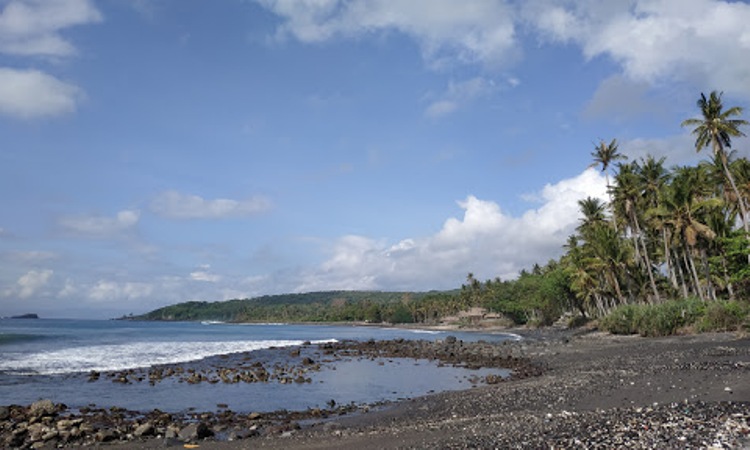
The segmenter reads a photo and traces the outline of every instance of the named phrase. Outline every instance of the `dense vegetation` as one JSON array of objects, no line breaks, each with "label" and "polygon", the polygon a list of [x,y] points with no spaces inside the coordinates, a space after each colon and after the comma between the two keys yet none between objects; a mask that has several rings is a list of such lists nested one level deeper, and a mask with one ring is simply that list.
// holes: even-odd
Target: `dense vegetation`
[{"label": "dense vegetation", "polygon": [[182,321],[213,320],[239,322],[333,322],[345,321],[407,323],[414,321],[410,310],[406,305],[424,298],[451,294],[394,292],[354,291],[328,291],[299,294],[289,294],[265,296],[252,299],[234,300],[218,302],[186,302],[161,308],[140,316],[131,317],[140,320],[177,320]]},{"label": "dense vegetation", "polygon": [[522,272],[516,280],[505,281],[497,279],[480,282],[471,273],[459,291],[421,293],[331,292],[262,297],[257,299],[211,303],[191,302],[160,309],[138,318],[163,320],[302,321],[356,321],[406,323],[433,323],[473,307],[482,307],[487,315],[498,315],[517,324],[549,325],[571,310],[584,320],[598,318],[602,327],[613,332],[667,335],[687,326],[700,330],[733,328],[748,323],[750,292],[750,215],[750,161],[732,151],[732,138],[745,135],[740,129],[749,123],[737,117],[743,112],[740,107],[723,108],[721,93],[713,92],[707,97],[702,93],[697,103],[701,116],[682,122],[696,136],[695,149],[699,152],[707,147],[713,151],[708,159],[694,166],[665,167],[665,158],[646,157],[632,162],[619,152],[617,140],[599,142],[592,154],[594,166],[600,167],[607,177],[609,201],[589,197],[579,202],[582,220],[565,245],[566,252],[561,258]]}]

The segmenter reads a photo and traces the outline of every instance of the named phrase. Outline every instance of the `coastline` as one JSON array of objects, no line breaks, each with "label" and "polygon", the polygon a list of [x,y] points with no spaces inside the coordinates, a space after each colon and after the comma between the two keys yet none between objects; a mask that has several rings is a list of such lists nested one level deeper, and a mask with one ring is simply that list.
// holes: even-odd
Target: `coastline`
[{"label": "coastline", "polygon": [[[328,410],[291,413],[272,422],[261,432],[233,441],[192,439],[203,449],[289,448],[550,448],[606,447],[632,445],[636,448],[704,448],[717,442],[735,448],[750,445],[750,338],[728,333],[652,338],[566,330],[497,330],[498,332],[519,332],[525,335],[525,340],[489,345],[502,348],[505,355],[516,359],[517,363],[543,369],[509,381],[483,385],[462,391],[444,392],[392,403],[362,408],[333,407]],[[122,442],[108,442],[121,448],[181,448],[185,441],[153,434]],[[368,352],[388,348],[379,342],[329,350],[341,352]],[[391,342],[388,355],[410,357],[403,342]],[[248,422],[248,416],[227,417],[223,425]],[[472,350],[459,356],[466,362]]]},{"label": "coastline", "polygon": [[[491,448],[608,448],[629,446],[633,448],[745,448],[750,445],[750,337],[733,333],[717,333],[661,338],[644,338],[636,336],[614,336],[596,332],[579,335],[565,331],[554,337],[550,334],[510,344],[522,355],[547,368],[541,375],[457,392],[446,392],[404,401],[388,407],[320,422],[304,429],[247,441],[225,442],[200,441],[200,448],[210,450],[264,448],[270,449]],[[162,442],[150,442],[134,448],[150,449],[170,444]]]}]

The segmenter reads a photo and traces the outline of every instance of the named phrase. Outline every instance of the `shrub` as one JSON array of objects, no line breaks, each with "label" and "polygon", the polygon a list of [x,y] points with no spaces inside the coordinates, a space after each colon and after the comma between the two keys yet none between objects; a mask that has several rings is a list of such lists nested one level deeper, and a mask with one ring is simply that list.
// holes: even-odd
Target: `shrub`
[{"label": "shrub", "polygon": [[645,307],[644,313],[639,324],[639,328],[638,332],[643,336],[665,336],[675,334],[679,329],[693,324],[703,315],[705,308],[705,303],[698,299],[672,300],[659,304]]},{"label": "shrub", "polygon": [[643,336],[663,336],[675,334],[681,328],[694,324],[703,316],[705,309],[705,303],[698,299],[693,298],[684,300],[674,300],[654,305],[624,305],[615,309],[600,322],[602,328],[614,334],[639,334]]},{"label": "shrub", "polygon": [[638,331],[638,321],[640,320],[642,307],[639,305],[624,305],[614,309],[611,313],[604,317],[600,322],[600,327],[605,330],[613,334],[636,334]]},{"label": "shrub", "polygon": [[708,331],[725,331],[738,329],[748,317],[750,310],[747,304],[736,301],[721,301],[715,302],[708,305],[705,312],[698,325],[698,330],[703,332]]},{"label": "shrub", "polygon": [[588,317],[581,315],[576,315],[572,317],[571,317],[568,322],[568,328],[578,328],[583,326],[589,323],[590,319]]}]

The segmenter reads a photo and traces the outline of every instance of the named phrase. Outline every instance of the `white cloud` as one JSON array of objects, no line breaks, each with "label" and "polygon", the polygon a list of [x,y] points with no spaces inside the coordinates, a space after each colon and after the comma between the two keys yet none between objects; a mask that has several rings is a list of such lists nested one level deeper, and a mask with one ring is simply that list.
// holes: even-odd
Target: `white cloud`
[{"label": "white cloud", "polygon": [[[708,0],[539,0],[514,4],[501,0],[469,0],[458,2],[451,0],[255,0],[283,19],[276,32],[279,38],[291,36],[303,42],[322,42],[338,38],[355,38],[376,33],[398,32],[411,38],[418,43],[427,62],[437,67],[455,63],[492,65],[515,63],[519,52],[515,29],[527,23],[543,42],[572,43],[579,45],[585,58],[608,57],[621,66],[626,77],[635,82],[660,83],[679,81],[738,94],[750,99],[750,50],[750,3]],[[439,100],[429,108],[434,115],[452,111],[456,107],[448,100]]]},{"label": "white cloud", "polygon": [[573,178],[547,185],[533,197],[541,204],[518,217],[505,213],[498,204],[471,196],[458,204],[464,211],[463,218],[448,218],[439,232],[429,237],[406,239],[393,245],[361,236],[345,236],[336,241],[330,250],[331,256],[319,268],[306,272],[295,290],[300,292],[327,289],[433,289],[454,288],[460,284],[469,271],[481,278],[513,278],[522,269],[560,255],[565,239],[574,232],[579,216],[578,200],[591,195],[606,200],[605,178],[592,168]]},{"label": "white cloud", "polygon": [[256,0],[261,5],[282,17],[284,21],[277,31],[277,38],[292,36],[303,42],[322,42],[338,36],[353,37],[381,32],[395,31],[411,37],[419,44],[424,57],[431,65],[440,66],[454,62],[492,64],[502,64],[515,57],[515,33],[511,10],[504,1],[488,0],[466,0],[459,2],[452,0],[350,0]]},{"label": "white cloud", "polygon": [[215,283],[221,281],[222,277],[216,274],[211,273],[205,270],[198,270],[190,273],[190,279],[195,281],[208,282]]},{"label": "white cloud", "polygon": [[750,5],[744,2],[731,2],[712,0],[644,0],[625,2],[619,0],[601,1],[542,0],[523,6],[524,16],[546,37],[554,41],[578,43],[587,59],[605,55],[621,65],[626,76],[635,81],[653,83],[674,80],[720,89],[750,98],[750,32],[747,26],[750,21]]},{"label": "white cloud", "polygon": [[425,114],[430,117],[435,118],[443,116],[452,113],[463,105],[471,102],[478,98],[489,96],[498,90],[498,87],[493,80],[488,79],[481,77],[477,77],[460,82],[450,82],[446,91],[440,95],[438,100],[433,101],[426,109]]},{"label": "white cloud", "polygon": [[89,289],[87,295],[89,299],[97,301],[129,300],[147,298],[154,292],[154,288],[150,283],[136,282],[118,282],[106,280],[101,280]]},{"label": "white cloud", "polygon": [[175,191],[167,191],[158,196],[151,204],[152,211],[167,218],[176,219],[219,219],[251,215],[266,211],[270,206],[270,202],[263,197],[258,196],[245,200],[240,201],[222,198],[210,200],[194,195],[182,194]]},{"label": "white cloud", "polygon": [[27,299],[39,293],[49,282],[54,272],[53,270],[46,269],[44,270],[31,270],[29,271],[18,279],[15,285],[3,291],[4,297],[17,297],[21,299]]},{"label": "white cloud", "polygon": [[0,52],[10,54],[29,56],[42,56],[61,57],[70,56],[76,53],[74,46],[60,35],[61,31],[72,26],[101,22],[102,16],[91,0],[12,0],[6,4],[0,15]]},{"label": "white cloud", "polygon": [[83,92],[77,86],[63,82],[52,76],[36,70],[19,70],[4,68],[0,68],[0,114],[24,118],[32,118],[57,115],[74,112],[78,101],[83,97]]},{"label": "white cloud", "polygon": [[[73,56],[77,53],[76,48],[60,34],[63,30],[70,27],[103,21],[102,17],[91,0],[12,0],[6,3],[0,13],[0,54],[7,54],[29,57],[61,58]],[[80,100],[84,97],[83,90],[73,84],[67,83],[49,74],[34,69],[0,68],[0,114],[28,119],[65,114],[74,112]]]},{"label": "white cloud", "polygon": [[139,220],[140,212],[136,210],[124,210],[117,213],[116,217],[90,216],[70,216],[61,218],[59,224],[65,229],[74,233],[90,237],[110,237],[119,235],[135,227]]}]

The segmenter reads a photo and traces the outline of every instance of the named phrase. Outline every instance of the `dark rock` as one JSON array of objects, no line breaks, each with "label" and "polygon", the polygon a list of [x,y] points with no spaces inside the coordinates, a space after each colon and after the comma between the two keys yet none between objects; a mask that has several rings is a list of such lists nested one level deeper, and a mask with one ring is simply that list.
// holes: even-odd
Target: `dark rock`
[{"label": "dark rock", "polygon": [[8,407],[4,406],[0,406],[0,420],[8,420],[10,417],[10,410]]},{"label": "dark rock", "polygon": [[208,425],[202,422],[192,423],[183,428],[179,433],[178,436],[182,441],[188,441],[200,439],[204,439],[213,435],[213,431],[210,429]]},{"label": "dark rock", "polygon": [[118,439],[118,434],[114,430],[109,429],[105,430],[101,430],[96,433],[95,437],[96,441],[104,443],[113,441]]},{"label": "dark rock", "polygon": [[450,335],[445,338],[445,342],[448,344],[452,344],[456,343],[457,339],[455,336],[451,335]]}]

